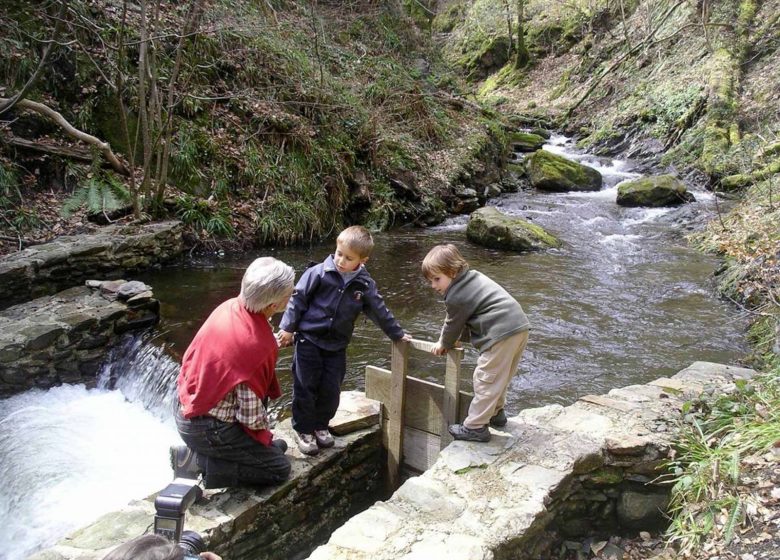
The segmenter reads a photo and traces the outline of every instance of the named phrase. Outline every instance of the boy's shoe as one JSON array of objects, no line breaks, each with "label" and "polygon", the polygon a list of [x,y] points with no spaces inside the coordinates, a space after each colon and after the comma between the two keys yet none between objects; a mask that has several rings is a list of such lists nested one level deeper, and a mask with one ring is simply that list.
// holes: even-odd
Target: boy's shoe
[{"label": "boy's shoe", "polygon": [[322,430],[315,430],[314,434],[317,444],[320,448],[329,448],[334,446],[335,442],[334,438],[326,428]]},{"label": "boy's shoe", "polygon": [[313,434],[304,434],[293,430],[294,438],[299,450],[306,455],[316,455],[319,451],[316,438]]},{"label": "boy's shoe", "polygon": [[499,428],[506,426],[507,422],[507,417],[504,409],[500,409],[495,415],[491,417],[489,422],[491,426]]},{"label": "boy's shoe", "polygon": [[170,464],[174,474],[174,478],[183,478],[196,480],[202,471],[197,464],[196,459],[196,453],[185,445],[174,445],[169,448],[170,458]]},{"label": "boy's shoe", "polygon": [[288,446],[287,442],[283,439],[273,439],[272,442],[272,446],[279,448],[284,453],[288,450]]},{"label": "boy's shoe", "polygon": [[449,433],[457,440],[480,442],[487,442],[491,440],[491,435],[488,426],[484,426],[478,429],[472,429],[467,427],[462,424],[453,424],[448,427]]}]

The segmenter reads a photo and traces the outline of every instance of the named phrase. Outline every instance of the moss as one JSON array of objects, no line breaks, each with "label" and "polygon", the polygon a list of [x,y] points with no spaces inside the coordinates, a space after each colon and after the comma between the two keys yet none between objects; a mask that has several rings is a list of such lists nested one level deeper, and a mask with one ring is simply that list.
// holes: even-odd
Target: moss
[{"label": "moss", "polygon": [[596,170],[591,168],[544,150],[537,150],[528,160],[527,167],[532,186],[545,190],[556,191],[583,190],[600,190],[602,183],[602,175]]},{"label": "moss", "polygon": [[432,30],[438,33],[450,33],[459,24],[463,21],[466,13],[466,9],[465,2],[461,1],[456,1],[448,4],[443,11],[436,14],[431,23]]},{"label": "moss", "polygon": [[535,151],[541,148],[546,142],[545,138],[536,134],[521,132],[515,132],[509,135],[509,141],[517,150],[527,152]]},{"label": "moss", "polygon": [[624,206],[658,207],[675,205],[693,201],[693,197],[682,182],[678,179],[671,175],[661,175],[644,177],[623,183],[618,188],[617,203]]},{"label": "moss", "polygon": [[500,87],[518,86],[522,84],[526,77],[525,73],[515,68],[513,64],[509,62],[498,71],[488,76],[478,91],[478,96],[483,97],[488,95],[492,92]]}]

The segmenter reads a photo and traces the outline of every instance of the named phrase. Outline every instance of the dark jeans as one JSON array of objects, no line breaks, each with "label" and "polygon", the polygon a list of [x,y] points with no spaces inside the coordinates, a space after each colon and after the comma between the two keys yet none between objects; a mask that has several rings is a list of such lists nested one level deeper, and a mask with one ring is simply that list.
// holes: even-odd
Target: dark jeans
[{"label": "dark jeans", "polygon": [[330,351],[324,350],[302,337],[296,337],[295,348],[292,366],[292,372],[294,381],[292,407],[292,426],[297,432],[311,434],[315,430],[327,429],[329,421],[334,417],[339,405],[341,387],[346,371],[346,350]]},{"label": "dark jeans", "polygon": [[177,410],[176,421],[178,430],[183,440],[197,455],[197,462],[204,474],[204,487],[209,488],[217,488],[247,485],[275,485],[287,480],[292,467],[283,450],[273,445],[267,447],[250,437],[243,429],[239,423],[226,423],[209,416],[201,416],[186,420]]}]

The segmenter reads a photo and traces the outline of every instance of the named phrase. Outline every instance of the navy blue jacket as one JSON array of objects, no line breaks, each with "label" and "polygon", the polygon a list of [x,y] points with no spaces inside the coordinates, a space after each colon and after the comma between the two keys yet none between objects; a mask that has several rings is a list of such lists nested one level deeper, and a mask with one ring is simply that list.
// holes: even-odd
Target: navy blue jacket
[{"label": "navy blue jacket", "polygon": [[357,316],[362,312],[381,328],[391,340],[402,339],[404,332],[400,325],[386,306],[382,297],[378,292],[375,282],[364,267],[345,285],[342,276],[336,268],[331,254],[322,263],[308,268],[302,275],[297,284],[280,323],[280,329],[289,332],[296,332],[324,350],[333,351],[345,349],[351,339]]}]

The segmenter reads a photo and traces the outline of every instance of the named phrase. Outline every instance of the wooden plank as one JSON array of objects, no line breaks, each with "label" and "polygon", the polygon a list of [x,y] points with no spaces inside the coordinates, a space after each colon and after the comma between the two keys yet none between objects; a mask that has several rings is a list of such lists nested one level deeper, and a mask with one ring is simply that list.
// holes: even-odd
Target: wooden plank
[{"label": "wooden plank", "polygon": [[407,427],[404,431],[404,464],[409,466],[419,471],[423,472],[432,466],[438,457],[440,449],[439,437],[430,433]]},{"label": "wooden plank", "polygon": [[409,343],[412,348],[426,352],[430,353],[437,343],[430,341],[416,339],[412,339]]},{"label": "wooden plank", "polygon": [[391,361],[391,372],[389,402],[387,407],[388,425],[387,431],[388,437],[388,481],[392,491],[400,485],[400,467],[402,459],[403,443],[403,426],[406,382],[405,384],[408,365],[409,344],[401,340],[392,342]]},{"label": "wooden plank", "polygon": [[441,448],[446,447],[453,439],[447,429],[449,425],[458,422],[458,406],[460,386],[460,371],[464,350],[457,348],[448,351],[446,355],[446,359],[445,382],[443,390],[442,405],[442,427],[440,432],[440,442]]},{"label": "wooden plank", "polygon": [[[442,404],[444,386],[407,375],[406,380],[406,399],[404,420],[405,426],[439,435],[443,421]],[[367,366],[365,376],[365,387],[366,397],[388,404],[390,397],[390,385],[391,371],[373,366]],[[457,422],[462,421],[467,416],[468,410],[473,394],[466,391],[459,391]]]}]

